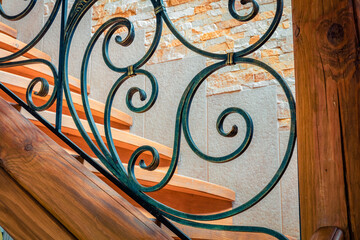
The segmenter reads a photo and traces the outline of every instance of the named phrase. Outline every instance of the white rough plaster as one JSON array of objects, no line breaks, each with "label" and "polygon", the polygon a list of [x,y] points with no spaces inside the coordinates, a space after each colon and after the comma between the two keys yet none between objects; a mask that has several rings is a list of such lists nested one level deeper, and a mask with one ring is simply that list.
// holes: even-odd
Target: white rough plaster
[{"label": "white rough plaster", "polygon": [[[229,131],[232,125],[236,124],[239,128],[239,134],[232,138],[226,138],[219,135],[215,127],[216,121],[221,112],[229,107],[238,107],[243,109],[249,113],[252,118],[254,125],[254,135],[251,143],[248,149],[238,158],[230,162],[218,164],[212,163],[209,164],[209,181],[233,189],[236,193],[235,207],[249,200],[259,192],[270,180],[276,171],[279,165],[278,153],[279,149],[276,109],[276,86],[263,87],[264,88],[212,96],[208,97],[208,150],[210,155],[215,156],[221,156],[226,155],[234,151],[243,141],[245,134],[245,122],[239,115],[233,114],[229,115],[224,124],[225,131]],[[278,185],[266,198],[252,208],[234,217],[234,224],[262,226],[271,228],[278,231],[282,231],[281,206],[280,189]]]},{"label": "white rough plaster", "polygon": [[[206,66],[204,58],[198,56],[170,62],[147,66],[146,69],[155,75],[159,84],[159,97],[154,107],[145,114],[145,137],[173,148],[176,115],[179,103],[183,93],[187,86],[196,74],[202,70]],[[194,98],[190,112],[190,129],[194,140],[200,149],[205,152],[207,151],[206,114],[206,83],[203,82]],[[195,155],[188,146],[184,137],[182,137],[181,152],[181,158],[178,167],[178,173],[203,180],[207,180],[207,163]],[[148,92],[150,89],[147,84],[147,86]]]},{"label": "white rough plaster", "polygon": [[[7,20],[0,16],[0,21],[9,26],[16,29],[18,33],[18,39],[25,43],[29,43],[38,33],[42,28],[44,21],[43,17],[44,9],[44,0],[38,0],[36,4],[30,13],[22,19],[17,21],[11,21]],[[6,14],[10,15],[14,15],[19,13],[25,9],[28,5],[30,1],[18,0],[3,0],[2,6]],[[35,47],[41,50],[42,48],[42,42],[40,41]]]},{"label": "white rough plaster", "polygon": [[[95,46],[92,54],[90,71],[91,81],[91,90],[90,97],[101,102],[105,103],[109,92],[114,83],[118,80],[118,78],[124,74],[115,72],[108,68],[103,59],[102,54],[102,47],[103,37],[100,38]],[[126,67],[133,64],[143,56],[145,52],[144,40],[145,38],[144,31],[140,30],[136,32],[134,41],[129,47],[123,47],[117,44],[112,39],[109,49],[110,58],[115,66],[120,67]],[[140,75],[139,76],[133,77],[127,80],[119,89],[114,100],[113,106],[130,115],[133,119],[133,125],[131,128],[131,132],[140,136],[143,136],[143,128],[144,114],[139,114],[131,112],[127,107],[125,101],[127,91],[132,87],[138,87],[145,90],[145,78]],[[141,106],[138,95],[136,93],[133,97],[135,106]]]},{"label": "white rough plaster", "polygon": [[[300,239],[299,211],[298,179],[297,154],[297,149],[296,146],[293,155],[289,165],[280,183],[281,185],[281,195],[282,197],[281,202],[282,206],[283,226],[283,233],[290,236]],[[286,151],[289,137],[289,132],[279,132],[280,148],[280,159],[282,160]]]}]

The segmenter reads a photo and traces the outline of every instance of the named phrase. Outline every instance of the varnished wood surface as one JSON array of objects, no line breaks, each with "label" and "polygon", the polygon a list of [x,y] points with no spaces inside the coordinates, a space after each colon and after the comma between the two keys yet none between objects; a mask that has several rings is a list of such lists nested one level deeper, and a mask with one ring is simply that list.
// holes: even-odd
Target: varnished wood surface
[{"label": "varnished wood surface", "polygon": [[359,0],[344,1],[340,0],[294,0],[292,4],[293,18],[297,108],[299,178],[302,239],[310,239],[314,232],[321,227],[328,226],[335,226],[345,231],[345,239],[360,239],[360,122],[360,85],[359,62],[359,9],[354,9],[355,6],[359,6]]},{"label": "varnished wood surface", "polygon": [[[114,145],[118,150],[119,154],[122,155],[125,162],[129,160],[130,156],[138,147],[146,145],[153,146],[158,150],[161,160],[160,160],[162,165],[169,166],[172,154],[172,149],[166,146],[150,140],[125,131],[120,130],[116,129],[112,129],[112,136],[114,141]],[[79,146],[83,149],[87,150],[89,148],[88,145],[82,137],[75,124],[72,118],[68,116],[63,115],[62,122],[62,132],[75,142]],[[45,127],[31,115],[25,111],[21,112],[38,127],[42,130],[46,131]],[[50,123],[55,124],[55,113],[45,111],[40,113],[43,117],[49,121]],[[95,142],[95,138],[92,134],[91,130],[86,120],[81,120],[82,124],[92,140]],[[104,126],[100,124],[95,124],[98,130],[100,135],[106,144]],[[148,155],[148,159],[151,163],[152,157],[150,152],[146,152],[142,154],[147,157]]]},{"label": "varnished wood surface", "polygon": [[[241,232],[222,231],[194,228],[195,227],[181,225],[177,223],[173,223],[186,234],[191,237],[192,240],[277,240],[277,238],[271,236],[266,234],[261,233]],[[296,240],[296,238],[289,236],[285,236],[290,240]],[[173,239],[179,239],[173,234],[169,231],[167,232],[175,238]]]},{"label": "varnished wood surface", "polygon": [[[185,192],[191,194],[203,196],[210,198],[213,198],[229,202],[235,201],[235,192],[228,188],[215,184],[179,174],[174,174],[168,184],[165,188],[170,189],[176,191]],[[167,169],[165,168],[161,170],[157,169],[153,171],[142,170],[139,166],[135,166],[134,172],[139,182],[147,186],[150,186],[156,183],[160,182],[165,175]],[[91,171],[97,175],[101,177],[101,174],[87,162],[84,162],[84,165]],[[94,159],[99,163],[97,164],[104,165],[98,159]],[[126,170],[128,166],[127,164],[123,164]]]},{"label": "varnished wood surface", "polygon": [[7,35],[16,39],[17,37],[17,31],[13,28],[12,28],[5,24],[1,22],[0,23],[0,33],[3,33]]},{"label": "varnished wood surface", "polygon": [[33,198],[20,186],[14,181],[4,169],[0,167],[0,226],[10,233],[14,239],[40,239],[47,240],[52,238],[52,236],[57,236],[57,239],[76,239],[65,227],[52,216]]},{"label": "varnished wood surface", "polygon": [[342,240],[344,239],[344,235],[342,230],[336,227],[322,227],[315,232],[311,238],[311,240]]},{"label": "varnished wood surface", "polygon": [[[6,34],[0,32],[0,48],[10,51],[14,53],[26,46],[26,44]],[[43,52],[35,48],[33,48],[24,54],[25,57],[32,58],[41,58],[47,60],[51,62],[51,57]]]},{"label": "varnished wood surface", "polygon": [[[44,64],[28,64],[30,65],[26,65],[6,68],[1,68],[1,71],[4,71],[12,73],[16,75],[22,76],[28,78],[33,79],[37,77],[41,77],[46,79],[49,83],[49,84],[54,85],[54,79],[53,74],[48,66]],[[69,77],[68,75],[69,86],[70,90],[77,93],[81,93],[81,85],[80,80],[70,75]],[[0,57],[4,57],[8,56],[12,54],[11,52],[3,49],[0,49]],[[10,61],[13,62],[25,60],[30,59],[22,56]],[[87,88],[88,94],[90,91],[90,87],[88,84],[88,90]]]},{"label": "varnished wood surface", "polygon": [[18,112],[2,99],[0,99],[0,156],[2,168],[25,190],[78,239],[172,239],[168,235],[142,214],[138,210],[109,188],[99,179],[48,137],[22,116]]},{"label": "varnished wood surface", "polygon": [[[27,78],[7,72],[0,71],[0,81],[8,88],[20,98],[24,101],[26,101],[26,95],[25,97],[26,90],[31,80],[32,79]],[[132,118],[127,114],[119,110],[114,108],[112,111],[111,122],[111,126],[118,129],[128,129],[132,124]],[[94,121],[103,124],[105,103],[104,104],[93,99],[89,98],[89,104],[93,115]],[[82,99],[80,94],[74,93],[72,91],[72,99],[79,118],[86,119],[85,112],[82,103]],[[49,86],[49,94],[45,97],[40,97],[33,94],[33,101],[36,106],[40,106],[47,102],[53,90],[53,86]],[[63,115],[70,115],[70,111],[67,106],[67,102],[64,96],[63,105]],[[2,91],[0,91],[0,95],[7,101],[14,101],[7,95]],[[55,112],[56,110],[56,104],[54,104],[47,110]],[[36,86],[34,90],[38,90],[38,86]]]}]

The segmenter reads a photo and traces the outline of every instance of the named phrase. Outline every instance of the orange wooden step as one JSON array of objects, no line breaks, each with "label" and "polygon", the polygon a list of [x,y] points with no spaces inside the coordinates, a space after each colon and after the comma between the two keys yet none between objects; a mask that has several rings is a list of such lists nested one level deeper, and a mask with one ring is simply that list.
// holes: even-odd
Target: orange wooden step
[{"label": "orange wooden step", "polygon": [[[24,43],[4,33],[0,33],[0,48],[14,53],[18,51],[27,45],[27,44]],[[45,59],[46,60],[51,61],[51,57],[43,52],[35,48],[31,48],[28,52],[24,54],[24,56],[32,59],[37,58]]]},{"label": "orange wooden step", "polygon": [[[147,194],[158,201],[178,210],[190,213],[199,213],[197,214],[212,213],[227,210],[232,207],[232,203],[235,199],[235,192],[222,186],[204,181],[181,175],[175,173],[173,177],[167,185],[162,190]],[[161,181],[166,172],[162,170],[147,171],[142,169],[137,165],[135,168],[135,175],[140,184],[147,186],[151,186]],[[140,206],[130,199],[119,189],[100,173],[85,161],[84,165],[110,186],[122,195],[122,196],[141,209]],[[232,218],[216,221],[222,224],[232,224]],[[123,164],[126,169],[128,164]],[[98,160],[96,160],[101,165],[103,164]]]},{"label": "orange wooden step", "polygon": [[[172,155],[172,149],[168,147],[163,145],[136,135],[129,133],[129,132],[116,129],[112,129],[112,133],[114,141],[114,144],[122,161],[126,163],[129,159],[131,155],[138,147],[142,146],[147,145],[155,147],[158,151],[160,156],[160,166],[168,166]],[[63,115],[62,122],[62,132],[67,136],[77,145],[83,150],[91,156],[95,157],[88,145],[82,137],[73,121],[72,117]],[[21,113],[25,116],[44,132],[54,139],[57,143],[65,148],[70,149],[66,145],[31,115],[22,108]],[[44,111],[39,113],[41,115],[52,124],[55,124],[55,113],[53,112]],[[91,133],[91,130],[86,120],[80,120],[86,131],[89,135],[94,142],[96,140]],[[103,125],[99,124],[95,124],[102,138],[105,143],[105,134]],[[148,163],[150,163],[152,159],[151,154],[147,152],[143,154],[143,159]]]},{"label": "orange wooden step", "polygon": [[[48,79],[49,84],[54,85],[54,80],[53,75],[50,69],[50,68],[43,64],[32,64],[30,65],[17,66],[15,67],[0,68],[0,70],[24,77],[33,79],[37,77],[41,77],[46,79],[47,81]],[[72,76],[69,76],[69,84],[70,90],[77,93],[81,93],[81,85],[80,80]],[[8,56],[12,53],[8,51],[3,49],[0,49],[0,58]],[[24,60],[28,60],[30,58],[22,57],[22,56],[10,61],[13,62]],[[88,94],[90,91],[90,87],[88,84],[87,90]]]},{"label": "orange wooden step", "polygon": [[17,30],[1,22],[0,23],[0,33],[3,33],[11,37],[16,39],[17,37]]},{"label": "orange wooden step", "polygon": [[[6,72],[0,71],[0,82],[10,89],[14,93],[23,100],[26,101],[26,89],[32,79],[22,77],[17,75]],[[111,126],[119,129],[128,130],[132,123],[132,118],[127,114],[116,109],[112,109]],[[99,102],[89,98],[90,105],[95,122],[103,124],[104,115],[104,111],[105,105]],[[81,95],[76,93],[72,93],[72,97],[74,105],[80,118],[86,119],[86,118],[82,103]],[[34,103],[38,106],[45,103],[49,98],[49,96],[45,97],[39,97],[33,94]],[[65,98],[63,104],[63,113],[69,115],[70,113]],[[0,96],[10,102],[14,102],[8,95],[1,91],[0,92]],[[55,104],[47,110],[51,111],[56,111],[56,104]],[[49,86],[50,94],[53,90],[53,86]]]},{"label": "orange wooden step", "polygon": [[[165,188],[175,191],[203,196],[208,198],[212,198],[231,202],[235,200],[235,193],[234,191],[216,184],[178,174],[174,174],[171,180]],[[147,186],[151,186],[159,182],[163,178],[166,173],[164,169],[149,171],[142,169],[138,166],[135,166],[135,174],[138,180],[142,185]],[[97,175],[101,175],[98,171],[85,161],[84,160],[84,165],[90,170]],[[94,159],[99,164],[103,166],[100,160]],[[126,170],[128,166],[125,162],[124,164],[123,164]]]}]

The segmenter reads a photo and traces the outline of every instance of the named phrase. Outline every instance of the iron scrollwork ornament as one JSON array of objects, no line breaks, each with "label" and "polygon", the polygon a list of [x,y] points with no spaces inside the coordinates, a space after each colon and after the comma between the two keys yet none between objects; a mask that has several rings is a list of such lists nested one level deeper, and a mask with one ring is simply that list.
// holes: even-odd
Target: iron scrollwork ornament
[{"label": "iron scrollwork ornament", "polygon": [[[293,152],[296,137],[295,118],[295,101],[290,89],[285,80],[273,69],[261,61],[246,57],[264,45],[268,39],[272,36],[280,22],[283,10],[283,0],[276,0],[276,10],[275,15],[268,29],[257,42],[242,50],[225,54],[209,52],[201,49],[190,43],[182,36],[168,16],[163,0],[150,0],[153,6],[156,22],[155,32],[151,45],[143,56],[135,63],[127,67],[118,67],[110,60],[109,51],[109,44],[113,38],[119,46],[126,47],[131,45],[135,37],[134,25],[128,19],[121,17],[112,18],[101,25],[93,35],[87,46],[83,59],[81,69],[81,97],[88,124],[95,139],[95,144],[81,122],[73,103],[70,92],[68,74],[68,64],[70,48],[74,34],[81,20],[98,0],[76,0],[71,8],[64,27],[61,49],[63,58],[58,70],[48,60],[38,59],[8,62],[26,53],[40,41],[53,23],[61,5],[67,7],[67,0],[56,0],[51,14],[43,27],[30,43],[18,51],[6,57],[0,58],[0,67],[8,67],[32,64],[44,64],[51,69],[54,80],[53,92],[44,105],[36,106],[32,100],[32,94],[44,97],[49,94],[49,83],[46,79],[38,77],[32,80],[28,87],[26,95],[28,106],[35,111],[44,111],[53,105],[59,92],[63,90],[70,113],[80,133],[93,152],[115,177],[130,189],[133,195],[137,198],[156,208],[160,214],[179,223],[196,227],[216,230],[265,233],[280,239],[287,239],[284,235],[268,228],[247,226],[233,226],[202,223],[206,221],[212,221],[234,216],[247,210],[263,199],[277,184],[286,170]],[[223,123],[230,114],[237,114],[245,120],[246,130],[244,139],[233,152],[221,157],[210,156],[201,151],[194,142],[189,127],[189,114],[194,96],[202,83],[215,72],[227,66],[236,64],[249,64],[263,69],[275,78],[284,92],[290,107],[291,121],[289,138],[286,152],[276,173],[263,189],[244,204],[224,212],[205,215],[191,214],[179,211],[154,200],[144,193],[159,190],[166,186],[174,174],[179,161],[181,137],[183,133],[187,143],[195,154],[205,161],[219,163],[232,161],[244,153],[250,144],[253,137],[254,128],[251,116],[244,110],[238,107],[227,108],[219,115],[216,126],[218,133],[224,137],[230,138],[238,135],[238,126],[234,125],[227,133],[223,128]],[[155,76],[142,68],[154,54],[159,44],[164,23],[175,37],[185,46],[192,51],[198,54],[218,61],[199,72],[189,83],[181,98],[177,111],[175,123],[175,133],[172,157],[169,168],[159,183],[150,187],[143,186],[137,181],[134,170],[137,161],[142,169],[152,171],[158,168],[160,161],[159,152],[152,146],[142,146],[135,150],[130,159],[126,170],[116,150],[112,136],[110,122],[112,105],[116,94],[125,81],[130,81],[135,75],[142,75],[148,78],[151,84],[151,93],[147,94],[144,90],[134,86],[128,90],[126,97],[126,105],[132,112],[143,113],[149,110],[156,102],[159,92],[158,84]],[[105,142],[101,136],[93,118],[87,93],[88,80],[87,75],[91,53],[100,36],[105,34],[102,46],[102,56],[107,68],[119,74],[119,78],[113,85],[107,97],[104,115]],[[252,20],[259,13],[260,7],[256,0],[240,0],[241,5],[251,4],[251,12],[244,16],[239,15],[235,8],[235,0],[228,0],[228,9],[231,16],[240,22],[246,22]],[[37,1],[31,0],[25,9],[14,15],[7,15],[0,4],[0,15],[6,19],[16,21],[25,17],[34,7]],[[151,163],[147,165],[140,159],[140,155],[145,152],[151,153],[152,159]],[[142,107],[135,107],[132,100],[137,94],[143,103]],[[124,38],[115,35],[119,29],[125,29],[127,33]],[[34,87],[40,83],[40,90],[34,93]]]}]

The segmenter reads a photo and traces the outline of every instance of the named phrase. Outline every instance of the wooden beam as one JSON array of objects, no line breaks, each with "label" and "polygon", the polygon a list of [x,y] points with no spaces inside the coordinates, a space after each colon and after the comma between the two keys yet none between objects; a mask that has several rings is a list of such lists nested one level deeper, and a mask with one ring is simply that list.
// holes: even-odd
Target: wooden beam
[{"label": "wooden beam", "polygon": [[0,99],[0,164],[7,173],[44,208],[78,239],[172,239],[168,235],[123,198],[111,189],[103,182],[67,153],[59,146],[2,99]]},{"label": "wooden beam", "polygon": [[18,184],[12,178],[3,168],[0,168],[0,225],[16,239],[50,239],[54,236],[56,236],[60,239],[76,239],[73,235],[45,209]]},{"label": "wooden beam", "polygon": [[293,0],[293,20],[297,107],[299,179],[302,239],[310,239],[314,232],[321,227],[332,226],[342,229],[345,234],[345,239],[360,239],[360,113],[359,30],[359,9],[354,9],[355,5],[359,6],[359,0]]}]

